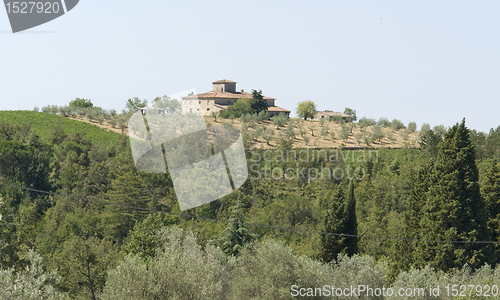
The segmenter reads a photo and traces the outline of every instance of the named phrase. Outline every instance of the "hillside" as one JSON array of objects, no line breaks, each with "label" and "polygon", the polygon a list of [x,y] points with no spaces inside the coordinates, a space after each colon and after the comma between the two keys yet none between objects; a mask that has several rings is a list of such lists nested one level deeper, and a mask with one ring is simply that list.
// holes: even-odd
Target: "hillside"
[{"label": "hillside", "polygon": [[[332,122],[324,122],[323,124],[315,120],[305,120],[298,118],[291,118],[288,124],[278,127],[270,121],[252,122],[243,123],[238,119],[232,120],[209,117],[206,115],[205,120],[208,125],[213,125],[217,126],[224,125],[232,126],[242,131],[242,126],[247,127],[248,133],[247,138],[252,140],[252,146],[258,148],[274,148],[278,145],[278,140],[281,136],[286,135],[286,130],[289,126],[293,127],[295,136],[293,140],[292,148],[304,148],[308,147],[321,148],[332,148],[345,147],[354,148],[371,147],[378,148],[382,147],[389,148],[403,148],[407,147],[418,148],[419,131],[415,131],[411,132],[405,129],[395,130],[388,127],[379,127],[381,131],[380,138],[372,138],[376,126],[369,126],[363,127],[359,124],[355,123],[349,123],[344,125],[345,129],[350,130],[346,140],[342,135],[342,125]],[[77,120],[100,127],[113,132],[127,134],[126,122],[123,126],[119,125],[124,116],[117,115],[115,118],[95,120],[91,120],[83,116],[68,117],[73,120]],[[269,143],[263,138],[262,133],[267,131],[270,135]]]},{"label": "hillside", "polygon": [[54,129],[54,125],[60,124],[65,133],[69,135],[76,132],[84,133],[86,138],[90,140],[94,143],[109,146],[117,143],[120,135],[115,132],[87,123],[67,118],[59,115],[28,111],[0,111],[0,123],[6,122],[10,124],[20,125],[27,124],[31,124],[31,130],[33,130],[40,136],[42,140],[47,140],[48,137]]}]

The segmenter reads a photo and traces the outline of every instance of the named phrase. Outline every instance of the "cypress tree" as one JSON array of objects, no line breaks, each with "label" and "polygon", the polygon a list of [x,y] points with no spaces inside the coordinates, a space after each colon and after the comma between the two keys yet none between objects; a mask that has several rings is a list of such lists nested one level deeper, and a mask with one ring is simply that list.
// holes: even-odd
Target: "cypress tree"
[{"label": "cypress tree", "polygon": [[475,152],[474,147],[470,140],[469,131],[465,126],[465,118],[460,125],[456,124],[445,134],[444,139],[438,146],[438,154],[430,175],[429,189],[426,194],[425,201],[421,208],[420,228],[416,229],[421,231],[415,235],[424,240],[442,240],[461,241],[465,243],[452,243],[418,242],[414,253],[415,265],[420,266],[428,264],[437,269],[446,270],[457,267],[462,267],[465,263],[474,268],[479,266],[487,260],[491,248],[487,245],[466,243],[471,241],[490,240],[486,225],[487,216],[484,202],[481,196],[478,181],[478,172],[475,162]]},{"label": "cypress tree", "polygon": [[[325,232],[342,234],[357,235],[356,202],[355,204],[354,189],[352,182],[349,189],[347,200],[343,190],[340,186],[335,189],[331,195],[328,196],[332,198],[327,205],[327,208],[323,222],[323,231]],[[324,262],[328,262],[335,260],[340,253],[344,253],[350,256],[358,252],[357,238],[355,237],[321,234],[322,251],[321,256]]]},{"label": "cypress tree", "polygon": [[422,231],[420,220],[422,217],[421,209],[426,200],[426,196],[429,186],[429,175],[433,166],[433,160],[431,160],[414,175],[413,185],[409,188],[410,192],[407,201],[406,210],[403,215],[404,217],[404,222],[399,236],[400,240],[395,243],[392,248],[393,258],[394,258],[390,265],[389,275],[389,280],[394,280],[401,271],[408,271],[415,262],[414,253],[418,242],[411,240],[419,239]]},{"label": "cypress tree", "polygon": [[237,255],[243,246],[247,243],[255,239],[258,235],[253,234],[242,224],[245,220],[245,208],[242,202],[238,198],[236,205],[233,207],[231,216],[229,220],[229,225],[222,231],[219,239],[219,243],[224,253],[231,255]]},{"label": "cypress tree", "polygon": [[[358,231],[357,230],[356,203],[354,192],[354,184],[352,179],[349,186],[349,190],[345,209],[345,213],[347,218],[346,223],[346,229],[345,233],[352,235],[357,235]],[[348,237],[346,241],[346,253],[350,256],[354,255],[354,254],[358,253],[358,237]]]},{"label": "cypress tree", "polygon": [[[498,160],[494,159],[490,164],[490,165],[484,176],[485,178],[481,188],[481,193],[485,203],[486,209],[488,213],[488,224],[487,222],[488,229],[493,241],[500,241],[500,171],[498,167]],[[494,247],[495,253],[493,256],[496,260],[492,262],[496,264],[500,263],[500,244],[495,244]]]}]

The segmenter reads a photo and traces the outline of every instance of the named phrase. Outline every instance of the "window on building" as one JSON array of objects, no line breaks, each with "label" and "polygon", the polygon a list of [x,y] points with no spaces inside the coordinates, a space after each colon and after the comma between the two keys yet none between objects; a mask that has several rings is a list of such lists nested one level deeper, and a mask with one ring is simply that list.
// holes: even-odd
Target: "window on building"
[{"label": "window on building", "polygon": [[207,111],[211,110],[209,109],[211,108],[207,108]]},{"label": "window on building", "polygon": [[201,101],[199,101],[199,104],[201,104]]}]

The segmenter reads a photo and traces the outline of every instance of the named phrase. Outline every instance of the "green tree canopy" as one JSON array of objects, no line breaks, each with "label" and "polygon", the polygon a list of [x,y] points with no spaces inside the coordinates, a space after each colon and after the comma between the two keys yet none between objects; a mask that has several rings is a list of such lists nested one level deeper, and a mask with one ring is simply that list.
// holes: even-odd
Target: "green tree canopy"
[{"label": "green tree canopy", "polygon": [[162,97],[158,97],[153,100],[153,107],[156,108],[164,109],[169,113],[175,113],[180,111],[181,109],[181,105],[180,101],[171,98],[166,95]]},{"label": "green tree canopy", "polygon": [[141,100],[137,97],[133,97],[135,98],[131,98],[126,101],[126,110],[127,108],[128,112],[132,112],[139,108],[142,108],[147,106],[148,102],[146,99],[142,100]]},{"label": "green tree canopy", "polygon": [[316,113],[316,106],[314,102],[310,100],[306,100],[299,103],[297,108],[296,111],[297,115],[305,120],[307,120],[307,118],[313,118]]},{"label": "green tree canopy", "polygon": [[[419,204],[408,203],[411,205],[418,205],[415,211],[420,228],[416,227],[415,222],[409,223],[409,230],[413,230],[412,236],[422,240],[461,241],[486,241],[491,239],[486,226],[487,214],[484,201],[480,194],[474,147],[470,140],[469,129],[465,128],[465,118],[461,124],[457,124],[445,133],[443,142],[439,143],[437,157],[428,175],[428,190],[425,194],[425,199],[420,200]],[[451,268],[462,267],[465,263],[475,268],[491,260],[491,246],[486,244],[420,242],[415,245],[415,251],[413,257],[415,266],[422,267],[429,263],[432,267],[446,271]]]},{"label": "green tree canopy", "polygon": [[241,117],[242,115],[251,114],[255,113],[256,112],[254,108],[252,106],[252,100],[248,98],[240,98],[232,105],[228,106],[228,108],[220,113],[221,118],[229,118],[233,115],[237,118]]},{"label": "green tree canopy", "polygon": [[265,100],[261,90],[257,91],[258,90],[252,90],[252,92],[251,105],[254,110],[254,113],[259,113],[262,111],[266,111],[267,107],[267,104]]},{"label": "green tree canopy", "polygon": [[74,100],[70,101],[69,105],[70,107],[85,108],[89,108],[94,106],[90,99],[77,98]]},{"label": "green tree canopy", "polygon": [[[351,235],[357,235],[356,204],[354,194],[354,186],[351,180],[347,199],[340,184],[332,194],[327,195],[325,200],[328,201],[326,213],[323,222],[323,231],[333,233]],[[321,235],[322,251],[321,256],[326,263],[336,259],[339,254],[346,254],[352,256],[358,252],[357,237],[332,235],[325,234]]]},{"label": "green tree canopy", "polygon": [[231,216],[229,220],[229,224],[226,229],[222,231],[219,241],[221,245],[223,252],[229,255],[236,255],[242,248],[245,244],[255,239],[256,235],[252,234],[242,223],[246,222],[245,221],[245,208],[242,202],[238,198],[236,205],[233,207]]},{"label": "green tree canopy", "polygon": [[349,115],[350,116],[352,121],[356,121],[357,119],[356,112],[357,111],[350,108],[346,107],[344,113],[345,114]]}]

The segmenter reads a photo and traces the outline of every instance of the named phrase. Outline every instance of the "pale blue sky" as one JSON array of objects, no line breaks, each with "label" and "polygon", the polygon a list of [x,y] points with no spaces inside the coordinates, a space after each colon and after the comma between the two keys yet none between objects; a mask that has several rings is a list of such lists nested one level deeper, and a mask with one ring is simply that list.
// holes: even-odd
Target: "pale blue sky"
[{"label": "pale blue sky", "polygon": [[313,99],[321,110],[343,111],[346,106],[356,109],[359,116],[397,118],[406,123],[410,121],[450,126],[466,117],[469,127],[486,132],[500,125],[500,17],[500,2],[494,1],[355,1],[128,1],[109,1],[81,0],[78,6],[62,17],[24,33],[12,34],[5,10],[0,9],[0,110],[30,109],[50,104],[63,105],[77,97],[89,98],[98,106],[123,110],[126,99],[135,96],[148,99],[192,88],[200,92],[211,91],[211,81],[229,79],[238,82],[237,89],[261,89],[265,95],[277,98],[277,105],[295,111],[298,101]]}]

